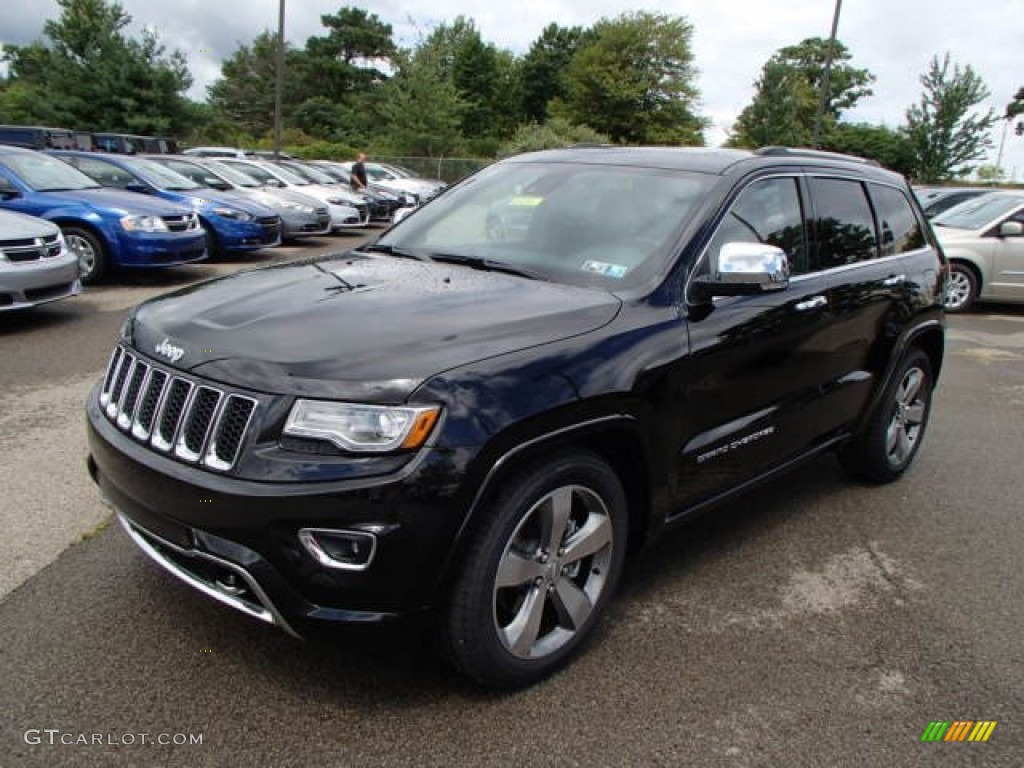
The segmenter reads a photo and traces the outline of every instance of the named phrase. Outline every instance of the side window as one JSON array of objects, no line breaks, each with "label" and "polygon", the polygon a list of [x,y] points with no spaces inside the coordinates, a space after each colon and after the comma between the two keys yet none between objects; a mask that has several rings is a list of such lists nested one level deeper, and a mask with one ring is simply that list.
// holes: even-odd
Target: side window
[{"label": "side window", "polygon": [[909,202],[903,193],[895,188],[872,184],[869,188],[875,207],[880,235],[880,248],[882,256],[895,255],[922,248],[926,243],[922,228]]},{"label": "side window", "polygon": [[800,196],[796,177],[761,179],[743,190],[724,216],[708,248],[709,263],[713,269],[722,245],[731,242],[747,242],[764,243],[781,248],[789,258],[791,274],[796,275],[809,271]]},{"label": "side window", "polygon": [[873,216],[862,183],[854,180],[818,178],[808,179],[814,204],[815,216],[812,228],[816,243],[818,260],[823,270],[876,258],[878,254],[878,246]]}]

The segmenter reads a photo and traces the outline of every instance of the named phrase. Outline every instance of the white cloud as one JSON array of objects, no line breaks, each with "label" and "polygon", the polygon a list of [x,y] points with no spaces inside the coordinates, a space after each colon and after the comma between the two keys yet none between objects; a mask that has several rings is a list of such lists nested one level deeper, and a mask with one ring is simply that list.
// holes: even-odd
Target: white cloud
[{"label": "white cloud", "polygon": [[[843,4],[838,35],[854,56],[853,63],[876,74],[875,93],[847,117],[896,127],[903,122],[905,109],[920,97],[919,78],[932,56],[949,51],[956,62],[973,67],[993,92],[988,105],[1000,113],[1024,81],[1019,42],[1020,0],[985,0],[967,6],[960,0],[860,0]],[[720,4],[687,0],[647,0],[642,9],[686,16],[694,27],[694,45],[703,112],[714,123],[710,138],[718,140],[752,96],[752,85],[766,59],[779,48],[812,36],[828,36],[835,4],[826,0],[729,0]],[[366,8],[394,26],[397,40],[408,45],[416,40],[416,26],[425,29],[461,14],[474,19],[485,40],[523,54],[547,23],[588,26],[601,17],[613,17],[639,7],[619,0],[593,0],[587,3],[558,0],[521,0],[512,4],[465,0],[379,0],[371,5],[339,0],[287,0],[286,38],[298,45],[322,31],[320,16],[350,4]],[[187,53],[197,83],[191,95],[202,99],[207,83],[218,75],[220,60],[265,29],[277,29],[278,0],[180,0],[166,4],[145,0],[120,0],[137,25],[155,26],[164,42]],[[40,36],[44,20],[57,14],[56,0],[2,0],[0,42],[23,43]],[[1024,139],[1009,135],[1004,166],[1024,180]],[[1000,139],[1001,124],[993,133],[992,162]]]}]

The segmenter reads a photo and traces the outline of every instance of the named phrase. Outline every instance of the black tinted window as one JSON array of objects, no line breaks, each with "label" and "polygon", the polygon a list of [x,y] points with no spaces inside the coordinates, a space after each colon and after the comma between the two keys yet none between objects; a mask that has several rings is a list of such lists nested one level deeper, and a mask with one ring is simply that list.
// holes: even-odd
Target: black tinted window
[{"label": "black tinted window", "polygon": [[870,189],[876,212],[881,239],[881,256],[887,256],[907,252],[924,247],[925,239],[921,226],[906,196],[900,190],[872,184]]},{"label": "black tinted window", "polygon": [[796,178],[775,178],[758,181],[744,189],[725,215],[709,247],[709,260],[712,270],[717,260],[718,252],[724,244],[731,242],[751,242],[764,243],[781,248],[789,256],[791,274],[799,274],[809,270],[805,241],[800,197]]},{"label": "black tinted window", "polygon": [[875,258],[878,252],[873,216],[863,186],[860,182],[840,179],[809,178],[815,211],[814,229],[820,266],[825,269]]}]

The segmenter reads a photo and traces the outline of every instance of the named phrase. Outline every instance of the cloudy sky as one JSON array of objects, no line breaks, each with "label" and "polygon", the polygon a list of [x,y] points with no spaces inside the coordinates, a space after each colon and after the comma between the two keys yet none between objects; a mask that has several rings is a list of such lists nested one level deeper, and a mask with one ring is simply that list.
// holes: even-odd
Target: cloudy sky
[{"label": "cloudy sky", "polygon": [[[639,9],[686,16],[694,27],[694,44],[703,114],[712,120],[711,143],[720,143],[741,109],[750,101],[761,66],[775,50],[811,36],[828,36],[835,5],[833,0],[650,0],[636,4],[618,0],[522,0],[512,3],[459,0],[374,0],[365,3],[333,0],[287,0],[286,39],[300,47],[309,36],[322,33],[319,17],[346,5],[362,6],[393,26],[397,41],[411,46],[420,31],[462,14],[474,19],[485,40],[522,54],[548,23],[589,26],[597,19]],[[1023,7],[1020,0],[844,0],[838,35],[854,55],[853,63],[875,73],[874,95],[846,115],[848,119],[897,126],[903,122],[905,109],[921,97],[920,77],[933,55],[949,52],[956,63],[971,65],[993,93],[988,103],[1000,116],[1017,89],[1024,85],[1024,49],[1019,32]],[[169,48],[178,48],[187,54],[196,83],[191,96],[203,99],[206,85],[218,77],[220,61],[265,29],[277,29],[278,0],[172,0],[121,0],[135,27],[152,26]],[[0,0],[0,43],[25,43],[40,37],[44,20],[58,16],[57,0]],[[1024,138],[1008,132],[1002,165],[1015,180],[1024,180]],[[993,133],[993,145],[988,162],[995,163],[1002,133],[1002,121]]]}]

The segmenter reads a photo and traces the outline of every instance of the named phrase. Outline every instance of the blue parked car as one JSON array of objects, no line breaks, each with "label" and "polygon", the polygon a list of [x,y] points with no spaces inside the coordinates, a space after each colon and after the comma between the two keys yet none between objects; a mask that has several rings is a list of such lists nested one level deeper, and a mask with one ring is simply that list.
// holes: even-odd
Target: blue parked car
[{"label": "blue parked car", "polygon": [[242,251],[278,245],[281,241],[281,221],[279,215],[270,208],[254,202],[243,194],[204,187],[168,168],[145,158],[124,155],[96,154],[85,152],[52,150],[48,152],[72,165],[102,185],[155,196],[186,205],[197,212],[207,233],[207,249],[211,257],[220,252]]},{"label": "blue parked car", "polygon": [[188,208],[158,199],[147,199],[132,193],[106,188],[62,161],[37,151],[9,146],[0,146],[0,208],[36,216],[53,222],[61,228],[68,248],[79,258],[83,283],[95,283],[114,267],[161,267],[197,261],[206,258],[205,236],[197,215]]}]

